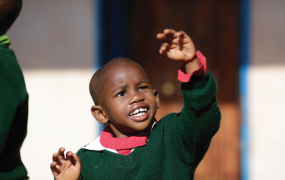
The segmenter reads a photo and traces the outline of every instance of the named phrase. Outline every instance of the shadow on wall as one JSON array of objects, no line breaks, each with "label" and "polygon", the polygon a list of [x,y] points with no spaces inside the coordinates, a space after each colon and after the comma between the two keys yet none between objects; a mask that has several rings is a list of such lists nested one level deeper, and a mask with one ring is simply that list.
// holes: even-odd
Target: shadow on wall
[{"label": "shadow on wall", "polygon": [[12,43],[11,48],[15,50],[19,63],[23,70],[30,69],[61,69],[65,68],[69,69],[80,68],[92,68],[92,46],[93,40],[92,33],[92,1],[76,1],[70,2],[66,0],[62,1],[26,0],[28,1],[23,2],[22,12],[12,27],[8,32]]},{"label": "shadow on wall", "polygon": [[284,34],[285,26],[284,20],[285,12],[284,14],[285,5],[285,1],[272,1],[267,0],[263,1],[253,1],[252,10],[252,15],[251,38],[252,36],[251,45],[251,66],[274,66],[285,65],[285,59],[284,61],[285,53],[284,49],[285,45],[285,38]]}]

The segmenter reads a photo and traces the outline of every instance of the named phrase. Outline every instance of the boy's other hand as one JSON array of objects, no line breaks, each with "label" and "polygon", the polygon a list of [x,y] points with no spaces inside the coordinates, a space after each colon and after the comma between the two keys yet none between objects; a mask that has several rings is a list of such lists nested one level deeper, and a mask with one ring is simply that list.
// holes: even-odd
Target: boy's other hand
[{"label": "boy's other hand", "polygon": [[53,175],[56,180],[78,180],[80,175],[81,170],[81,166],[80,159],[75,153],[70,152],[70,151],[66,153],[66,158],[64,153],[65,149],[66,148],[60,148],[58,152],[59,153],[54,153],[52,158],[53,160],[52,164],[50,166],[51,170]]},{"label": "boy's other hand", "polygon": [[194,71],[199,68],[199,64],[197,59],[196,56],[196,50],[193,42],[189,36],[183,31],[178,31],[178,32],[172,29],[165,29],[162,33],[158,33],[156,38],[164,41],[161,46],[159,52],[162,55],[172,60],[182,62],[185,66],[185,70],[187,74],[191,74]]},{"label": "boy's other hand", "polygon": [[166,29],[162,32],[164,33],[159,33],[157,34],[157,38],[164,41],[164,44],[163,42],[159,51],[162,55],[170,59],[177,61],[183,62],[187,61],[191,61],[195,58],[196,54],[196,52],[194,44],[188,35],[183,31],[178,31],[178,32],[172,29]]}]

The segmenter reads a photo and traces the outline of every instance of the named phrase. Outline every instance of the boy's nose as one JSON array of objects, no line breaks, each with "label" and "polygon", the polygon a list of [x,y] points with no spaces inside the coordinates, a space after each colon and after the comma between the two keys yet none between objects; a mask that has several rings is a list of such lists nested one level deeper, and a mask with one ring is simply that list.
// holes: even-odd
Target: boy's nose
[{"label": "boy's nose", "polygon": [[144,96],[139,93],[133,93],[135,94],[131,97],[130,102],[131,104],[139,102],[144,100]]}]

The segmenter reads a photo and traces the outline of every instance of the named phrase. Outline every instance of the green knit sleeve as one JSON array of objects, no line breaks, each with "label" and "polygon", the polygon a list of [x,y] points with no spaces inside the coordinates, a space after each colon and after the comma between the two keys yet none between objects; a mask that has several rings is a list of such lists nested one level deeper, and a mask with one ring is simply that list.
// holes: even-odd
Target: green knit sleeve
[{"label": "green knit sleeve", "polygon": [[192,163],[197,164],[201,161],[205,154],[210,144],[212,138],[219,129],[221,116],[219,108],[217,104],[216,97],[216,84],[213,75],[209,72],[204,76],[193,76],[190,82],[186,83],[182,83],[181,87],[184,99],[184,106],[181,112],[176,115],[176,119],[174,133],[174,144],[177,146],[178,152],[183,160],[187,163]]},{"label": "green knit sleeve", "polygon": [[95,159],[93,159],[91,160],[89,156],[87,154],[85,149],[82,148],[78,150],[76,154],[77,154],[80,159],[81,163],[81,171],[80,175],[79,180],[83,180],[90,179],[92,177],[93,173],[93,168],[89,168],[92,167],[92,163],[91,161]]}]

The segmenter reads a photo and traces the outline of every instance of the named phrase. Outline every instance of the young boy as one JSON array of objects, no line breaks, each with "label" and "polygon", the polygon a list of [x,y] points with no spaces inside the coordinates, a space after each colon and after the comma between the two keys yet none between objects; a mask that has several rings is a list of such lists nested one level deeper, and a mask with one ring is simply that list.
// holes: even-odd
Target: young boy
[{"label": "young boy", "polygon": [[157,91],[152,88],[146,74],[139,64],[125,58],[115,58],[100,69],[93,76],[90,83],[90,92],[95,104],[91,109],[92,114],[98,122],[108,124],[102,132],[99,138],[79,150],[77,154],[70,152],[64,155],[65,148],[60,148],[58,152],[53,155],[53,162],[50,167],[56,180],[123,179],[194,179],[195,170],[207,151],[212,138],[219,128],[221,116],[216,100],[216,85],[213,76],[206,69],[206,60],[200,52],[196,52],[194,45],[189,36],[182,31],[177,32],[171,29],[167,29],[162,33],[157,34],[157,38],[164,41],[159,51],[162,55],[172,60],[184,63],[178,73],[178,78],[182,83],[181,87],[184,98],[184,106],[181,113],[173,113],[163,117],[158,123],[154,117],[160,105]]},{"label": "young boy", "polygon": [[24,180],[28,179],[27,175],[27,171],[21,159],[20,153],[20,149],[27,133],[28,107],[28,94],[25,85],[23,74],[13,50],[9,49],[10,41],[9,37],[5,35],[14,22],[17,18],[21,10],[22,4],[22,0],[0,0],[0,180]]}]

